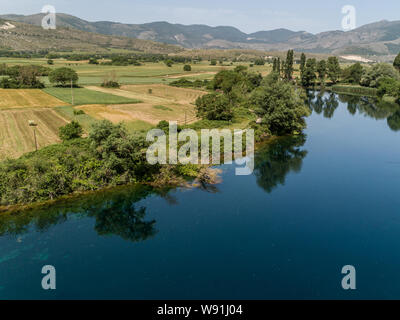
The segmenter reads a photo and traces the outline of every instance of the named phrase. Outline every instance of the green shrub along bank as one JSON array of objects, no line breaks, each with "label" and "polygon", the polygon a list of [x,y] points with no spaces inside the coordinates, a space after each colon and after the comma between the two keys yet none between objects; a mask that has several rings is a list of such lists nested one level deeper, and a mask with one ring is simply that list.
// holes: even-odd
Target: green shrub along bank
[{"label": "green shrub along bank", "polygon": [[115,125],[108,121],[103,121],[93,125],[89,138],[80,138],[82,131],[78,123],[73,122],[60,130],[63,139],[63,143],[53,145],[32,153],[27,154],[18,159],[3,161],[0,165],[0,206],[23,204],[51,200],[76,192],[90,191],[110,187],[140,182],[154,182],[162,178],[163,183],[167,184],[186,176],[196,176],[202,168],[195,166],[167,166],[149,165],[146,159],[146,152],[148,145],[143,135],[135,134],[128,134],[122,124]]}]

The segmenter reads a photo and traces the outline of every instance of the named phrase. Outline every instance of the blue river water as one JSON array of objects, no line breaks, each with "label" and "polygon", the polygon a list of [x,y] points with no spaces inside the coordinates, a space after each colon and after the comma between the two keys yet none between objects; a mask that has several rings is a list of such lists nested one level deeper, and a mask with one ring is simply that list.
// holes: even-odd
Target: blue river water
[{"label": "blue river water", "polygon": [[[155,193],[146,187],[134,187],[108,192],[101,192],[33,211],[12,215],[0,215],[0,299],[360,299],[400,299],[400,293],[400,116],[399,107],[365,98],[314,93],[309,96],[313,113],[307,120],[308,126],[304,136],[279,139],[260,148],[256,154],[254,175],[236,177],[234,165],[222,165],[221,183],[204,189],[178,189],[163,193]],[[344,291],[341,285],[342,277],[341,270],[344,265],[353,265],[356,269],[357,290]],[[41,286],[43,265],[53,265],[56,269],[56,290],[44,291]]]}]

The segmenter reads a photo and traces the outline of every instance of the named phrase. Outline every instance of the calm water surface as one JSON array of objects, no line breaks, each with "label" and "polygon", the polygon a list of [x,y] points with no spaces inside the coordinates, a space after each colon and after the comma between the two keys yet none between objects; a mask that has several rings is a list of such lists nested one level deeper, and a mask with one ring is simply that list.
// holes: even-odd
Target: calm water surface
[{"label": "calm water surface", "polygon": [[[139,299],[288,299],[296,298],[337,299],[367,298],[372,299],[400,299],[400,130],[400,112],[393,106],[353,97],[321,94],[310,97],[310,105],[314,112],[308,120],[308,128],[304,137],[282,139],[259,150],[256,156],[256,170],[252,176],[234,176],[234,166],[223,166],[223,183],[207,190],[177,190],[161,195],[144,188],[134,188],[97,194],[49,208],[13,216],[0,216],[0,299],[80,299],[84,298]],[[351,264],[357,268],[357,291],[349,292],[341,289],[341,267]],[[41,289],[42,267],[47,264],[55,266],[57,271],[57,290],[49,292]]]}]

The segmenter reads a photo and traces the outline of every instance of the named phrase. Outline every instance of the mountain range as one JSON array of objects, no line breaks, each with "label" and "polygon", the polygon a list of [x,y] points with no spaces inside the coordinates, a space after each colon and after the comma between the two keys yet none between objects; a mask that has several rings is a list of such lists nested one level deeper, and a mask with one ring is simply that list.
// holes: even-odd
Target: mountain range
[{"label": "mountain range", "polygon": [[[212,27],[205,25],[189,25],[173,24],[166,22],[157,22],[142,24],[128,24],[105,21],[91,22],[66,14],[58,13],[57,18],[57,26],[64,28],[115,37],[123,37],[158,42],[190,49],[252,49],[270,51],[281,51],[289,49],[300,51],[317,53],[359,55],[373,57],[396,55],[400,50],[400,21],[382,21],[366,25],[347,32],[337,30],[314,34],[303,31],[293,31],[285,29],[279,29],[268,31],[261,31],[249,34],[243,32],[236,28],[227,26]],[[0,15],[0,19],[38,26],[41,25],[44,14],[25,15]]]}]

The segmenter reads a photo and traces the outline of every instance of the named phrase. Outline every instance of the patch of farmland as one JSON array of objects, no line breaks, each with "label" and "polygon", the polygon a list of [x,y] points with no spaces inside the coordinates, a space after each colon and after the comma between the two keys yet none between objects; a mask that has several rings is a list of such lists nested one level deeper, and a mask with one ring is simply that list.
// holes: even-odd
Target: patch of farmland
[{"label": "patch of farmland", "polygon": [[[207,93],[207,92],[199,90],[194,89],[174,87],[166,85],[160,84],[155,84],[153,85],[127,85],[122,87],[121,89],[127,91],[143,95],[143,99],[141,100],[158,98],[167,99],[170,103],[189,104],[194,104],[197,98]],[[150,95],[149,90],[151,90],[151,94]]]},{"label": "patch of farmland", "polygon": [[35,150],[35,144],[33,128],[29,126],[29,121],[33,121],[37,124],[36,133],[38,148],[59,142],[58,131],[60,127],[68,123],[66,119],[59,115],[54,109],[42,108],[40,109],[20,109],[0,110],[0,159],[3,160],[7,158],[16,158],[25,153],[30,152]]},{"label": "patch of farmland", "polygon": [[[132,105],[131,104],[108,106],[106,110],[99,115],[99,112],[96,112],[98,116],[114,121],[122,115],[112,114],[117,110],[124,113],[125,120],[131,119],[144,121],[154,125],[162,120],[173,121],[178,121],[179,124],[190,123],[197,121],[195,110],[195,102],[197,98],[207,93],[199,90],[180,88],[155,84],[157,85],[134,85],[124,86],[120,89],[113,89],[98,87],[87,87],[88,89],[118,95],[143,101],[144,102]],[[93,112],[90,115],[95,116]],[[87,111],[87,108],[83,110]]]},{"label": "patch of farmland", "polygon": [[[149,130],[153,128],[153,125],[149,122],[140,119],[129,112],[124,111],[123,108],[124,107],[128,108],[132,106],[137,106],[136,105],[108,105],[110,106],[102,105],[84,105],[75,108],[85,112],[85,116],[89,117],[94,120],[108,120],[115,123],[123,122],[125,126],[129,131],[144,130]],[[74,120],[81,122],[79,118]],[[90,128],[87,130],[90,131]]]},{"label": "patch of farmland", "polygon": [[52,107],[59,106],[67,104],[66,103],[46,93],[39,89],[0,89],[0,109],[34,107]]},{"label": "patch of farmland", "polygon": [[108,93],[85,89],[87,88],[74,88],[71,92],[71,88],[50,87],[43,90],[47,93],[69,104],[72,104],[72,94],[73,96],[75,105],[98,104],[119,104],[128,103],[132,104],[142,102],[139,100],[120,96]]}]

